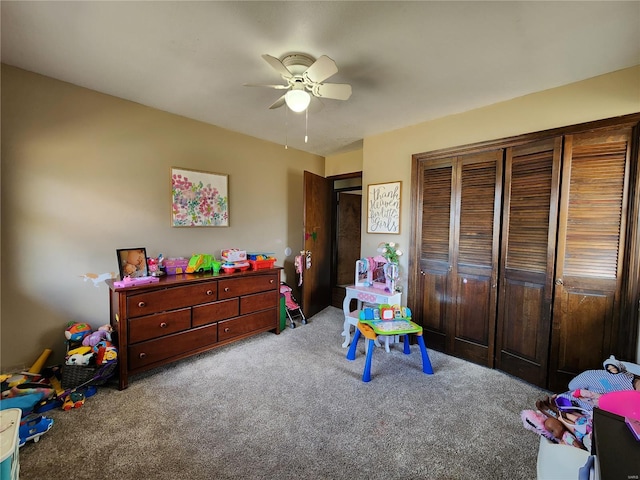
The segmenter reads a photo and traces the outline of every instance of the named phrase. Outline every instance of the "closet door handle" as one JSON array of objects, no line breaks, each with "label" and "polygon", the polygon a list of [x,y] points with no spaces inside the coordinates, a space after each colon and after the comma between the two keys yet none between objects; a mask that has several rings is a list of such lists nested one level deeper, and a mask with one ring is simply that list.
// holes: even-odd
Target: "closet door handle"
[{"label": "closet door handle", "polygon": [[555,284],[559,286],[564,284],[562,279],[560,278],[555,281]]}]

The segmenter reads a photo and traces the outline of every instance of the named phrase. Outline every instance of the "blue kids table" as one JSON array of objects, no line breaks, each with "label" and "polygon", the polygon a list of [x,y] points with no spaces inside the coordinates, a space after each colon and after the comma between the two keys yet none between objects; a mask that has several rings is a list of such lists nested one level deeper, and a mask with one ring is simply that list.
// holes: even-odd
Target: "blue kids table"
[{"label": "blue kids table", "polygon": [[371,381],[371,362],[377,336],[404,336],[404,354],[410,354],[409,335],[416,334],[422,357],[423,369],[424,374],[433,374],[433,369],[428,355],[423,337],[423,328],[410,320],[360,320],[357,325],[354,337],[349,348],[346,358],[351,361],[355,360],[357,345],[360,336],[363,335],[366,339],[366,357],[364,370],[362,379],[364,383]]}]

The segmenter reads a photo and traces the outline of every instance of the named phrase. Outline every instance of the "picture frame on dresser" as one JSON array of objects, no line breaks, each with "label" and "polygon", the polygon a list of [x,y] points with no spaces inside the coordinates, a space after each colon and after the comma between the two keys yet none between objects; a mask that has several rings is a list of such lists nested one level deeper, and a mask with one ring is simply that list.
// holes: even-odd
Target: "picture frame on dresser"
[{"label": "picture frame on dresser", "polygon": [[228,175],[176,167],[171,167],[171,227],[229,227],[229,212]]},{"label": "picture frame on dresser", "polygon": [[135,248],[117,249],[116,252],[118,263],[120,279],[124,279],[125,277],[136,278],[148,276],[148,271],[146,249],[144,246]]}]

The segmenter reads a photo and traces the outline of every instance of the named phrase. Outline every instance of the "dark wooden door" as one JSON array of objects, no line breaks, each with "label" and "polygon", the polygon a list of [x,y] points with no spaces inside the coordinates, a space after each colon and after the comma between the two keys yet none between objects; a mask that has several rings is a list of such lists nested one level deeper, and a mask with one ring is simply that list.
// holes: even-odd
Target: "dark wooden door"
[{"label": "dark wooden door", "polygon": [[332,234],[332,221],[331,214],[333,181],[306,171],[304,171],[304,244],[305,252],[310,252],[310,260],[311,266],[303,272],[302,295],[301,306],[306,317],[311,317],[331,304],[331,256]]},{"label": "dark wooden door", "polygon": [[334,279],[332,283],[332,305],[342,309],[345,294],[345,287],[355,283],[355,263],[360,258],[362,193],[336,192],[336,238],[334,250]]},{"label": "dark wooden door", "polygon": [[565,137],[563,163],[554,304],[549,375],[549,390],[564,391],[571,378],[582,371],[601,368],[603,359],[616,352],[617,332],[619,325],[620,298],[623,269],[628,196],[631,128],[569,135]]},{"label": "dark wooden door", "polygon": [[452,270],[454,219],[452,213],[455,209],[453,205],[454,158],[422,162],[419,166],[420,206],[418,236],[419,275],[414,304],[414,315],[425,331],[429,347],[442,351],[447,351],[447,326],[451,317],[450,306],[452,296],[450,275]]},{"label": "dark wooden door", "polygon": [[547,372],[550,344],[559,191],[562,138],[558,137],[506,149],[503,213],[498,316],[496,340],[496,367],[504,371],[543,388],[547,386]]},{"label": "dark wooden door", "polygon": [[432,347],[483,365],[493,366],[497,294],[497,281],[500,223],[500,205],[502,178],[502,150],[426,162],[422,167],[423,178],[420,251],[421,300],[419,319],[429,334],[429,342]]}]

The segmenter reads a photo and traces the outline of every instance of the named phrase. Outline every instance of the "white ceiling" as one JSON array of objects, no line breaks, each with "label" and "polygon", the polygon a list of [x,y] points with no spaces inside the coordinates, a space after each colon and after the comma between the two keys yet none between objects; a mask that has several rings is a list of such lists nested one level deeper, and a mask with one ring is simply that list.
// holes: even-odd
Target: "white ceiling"
[{"label": "white ceiling", "polygon": [[[1,1],[1,62],[68,82],[221,127],[324,156],[354,149],[366,137],[640,64],[640,1],[435,2],[331,1],[310,2],[184,1],[99,2],[89,1]],[[308,115],[308,143],[304,143],[305,115],[267,108],[283,93],[279,90],[245,87],[244,83],[284,84],[280,76],[260,57],[264,53],[277,57],[296,51],[314,56],[327,55],[337,62],[339,71],[326,82],[351,84],[354,92],[348,101],[323,100],[324,108]]]}]

